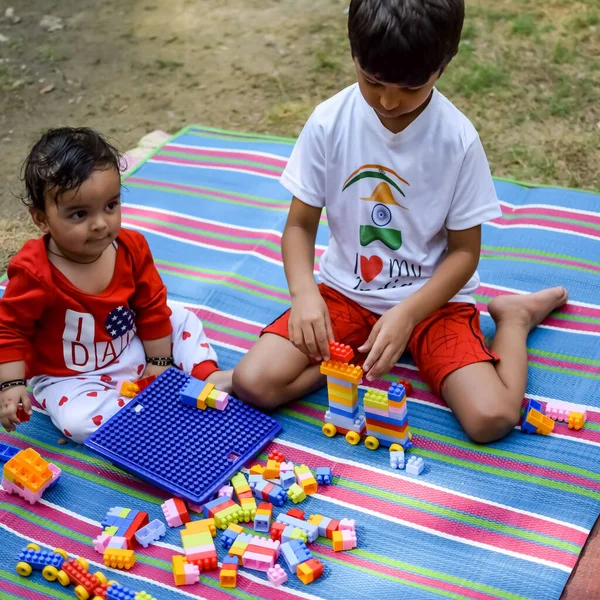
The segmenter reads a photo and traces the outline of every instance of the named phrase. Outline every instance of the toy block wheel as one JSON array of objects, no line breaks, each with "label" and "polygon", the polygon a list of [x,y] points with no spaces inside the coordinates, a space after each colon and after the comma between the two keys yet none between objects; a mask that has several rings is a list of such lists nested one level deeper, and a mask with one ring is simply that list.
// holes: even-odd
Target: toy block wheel
[{"label": "toy block wheel", "polygon": [[378,439],[372,436],[368,436],[365,440],[365,445],[368,449],[373,450],[377,450],[380,444]]},{"label": "toy block wheel", "polygon": [[76,596],[78,600],[89,600],[90,596],[88,592],[82,585],[79,585],[75,587],[74,591]]},{"label": "toy block wheel", "polygon": [[360,434],[356,432],[352,431],[350,431],[346,434],[345,438],[348,443],[352,445],[356,445],[360,442],[361,438]]},{"label": "toy block wheel", "polygon": [[26,546],[27,551],[28,550],[36,551],[40,551],[40,547],[36,544],[35,543],[31,543]]},{"label": "toy block wheel", "polygon": [[391,452],[404,451],[404,449],[400,444],[394,443],[390,445],[389,450]]},{"label": "toy block wheel", "polygon": [[30,575],[32,571],[32,566],[25,562],[19,562],[16,566],[16,570],[18,574],[24,577],[28,577]]},{"label": "toy block wheel", "polygon": [[99,580],[101,584],[107,584],[107,577],[101,572],[99,571],[93,574],[93,575]]},{"label": "toy block wheel", "polygon": [[57,576],[57,580],[63,587],[67,587],[69,586],[71,582],[69,576],[62,570],[58,572]]},{"label": "toy block wheel", "polygon": [[56,580],[58,574],[58,570],[54,566],[50,565],[47,565],[42,571],[42,576],[48,581],[52,582]]},{"label": "toy block wheel", "polygon": [[76,560],[84,570],[89,571],[89,564],[87,560],[85,558],[81,557],[77,557]]},{"label": "toy block wheel", "polygon": [[333,424],[329,423],[325,423],[322,428],[322,432],[325,436],[330,437],[330,438],[335,436],[337,432],[337,428]]},{"label": "toy block wheel", "polygon": [[68,560],[68,555],[66,551],[64,549],[60,548],[55,548],[53,552],[55,554],[62,556],[62,557],[64,560]]}]

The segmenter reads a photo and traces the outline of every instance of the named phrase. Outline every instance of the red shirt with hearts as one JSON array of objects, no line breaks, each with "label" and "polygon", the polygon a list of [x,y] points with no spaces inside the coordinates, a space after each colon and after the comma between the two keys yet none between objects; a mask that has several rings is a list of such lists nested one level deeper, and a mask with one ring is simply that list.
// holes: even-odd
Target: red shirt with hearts
[{"label": "red shirt with hearts", "polygon": [[27,379],[36,375],[69,376],[90,372],[114,362],[136,335],[142,340],[155,340],[172,333],[166,289],[154,264],[148,244],[144,237],[136,231],[121,229],[116,241],[117,253],[113,277],[107,288],[101,294],[88,294],[72,285],[49,260],[46,252],[48,236],[28,241],[10,262],[8,268],[9,282],[0,304],[0,363],[25,360]]}]

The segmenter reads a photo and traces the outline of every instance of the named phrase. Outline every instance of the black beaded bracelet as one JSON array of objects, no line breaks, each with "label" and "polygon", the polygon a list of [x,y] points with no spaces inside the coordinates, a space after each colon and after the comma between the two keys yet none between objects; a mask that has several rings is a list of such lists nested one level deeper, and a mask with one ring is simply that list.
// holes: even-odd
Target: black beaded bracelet
[{"label": "black beaded bracelet", "polygon": [[4,391],[13,387],[22,386],[26,386],[26,380],[24,379],[14,379],[16,380],[11,380],[4,382],[0,385],[0,392]]},{"label": "black beaded bracelet", "polygon": [[173,363],[173,356],[165,357],[150,357],[146,356],[146,363],[156,366],[171,366]]}]

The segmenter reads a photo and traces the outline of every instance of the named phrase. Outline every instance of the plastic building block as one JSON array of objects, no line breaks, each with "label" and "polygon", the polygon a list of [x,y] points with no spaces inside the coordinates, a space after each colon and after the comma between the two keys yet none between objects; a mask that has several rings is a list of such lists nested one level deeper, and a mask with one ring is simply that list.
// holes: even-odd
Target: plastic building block
[{"label": "plastic building block", "polygon": [[317,467],[316,472],[316,480],[318,484],[325,485],[330,485],[332,481],[332,471],[330,467]]},{"label": "plastic building block", "polygon": [[16,493],[32,504],[38,501],[46,489],[60,476],[61,469],[43,459],[32,447],[15,453],[4,465],[2,484],[5,491],[10,494]]},{"label": "plastic building block", "polygon": [[217,527],[225,530],[230,523],[236,523],[243,520],[243,512],[241,507],[227,496],[223,496],[205,504],[204,511],[204,517],[213,517]]},{"label": "plastic building block", "polygon": [[138,387],[140,391],[144,390],[145,389],[154,382],[157,378],[157,376],[153,375],[140,379],[136,380],[135,383]]},{"label": "plastic building block", "polygon": [[213,539],[216,533],[215,522],[211,519],[191,522],[186,525],[185,529],[180,531],[181,539],[185,555],[186,561],[197,566],[201,572],[216,569],[218,564],[217,554]]},{"label": "plastic building block", "polygon": [[256,464],[250,468],[249,474],[257,474],[262,475],[265,469],[264,465]]},{"label": "plastic building block", "polygon": [[295,483],[287,490],[287,494],[290,500],[296,504],[302,501],[306,498],[306,494],[304,490],[296,483]]},{"label": "plastic building block", "polygon": [[402,385],[405,389],[407,397],[412,395],[413,388],[412,383],[408,380],[404,378],[400,378],[397,383],[398,385]]},{"label": "plastic building block", "polygon": [[137,383],[128,381],[124,381],[117,385],[119,391],[119,395],[129,398],[133,398],[137,396],[141,391]]},{"label": "plastic building block", "polygon": [[[181,498],[195,504],[203,504],[215,495],[221,487],[282,430],[276,420],[231,397],[225,410],[193,410],[179,401],[178,394],[191,377],[176,368],[170,368],[158,377],[156,381],[87,438],[84,444],[110,461]],[[232,460],[232,449],[235,449],[236,458]]]},{"label": "plastic building block", "polygon": [[251,540],[242,556],[242,563],[245,568],[256,570],[265,571],[274,566],[279,554],[280,542],[255,536]]},{"label": "plastic building block", "polygon": [[236,497],[240,499],[247,496],[247,495],[251,495],[251,489],[245,476],[243,472],[238,472],[235,476],[231,478],[231,484],[235,491]]},{"label": "plastic building block", "polygon": [[336,342],[329,342],[330,360],[342,363],[349,363],[354,356],[354,352],[350,346]]},{"label": "plastic building block", "polygon": [[135,600],[138,596],[135,592],[116,582],[112,582],[110,586],[107,591],[106,596],[107,600]]},{"label": "plastic building block", "polygon": [[256,484],[264,480],[262,474],[250,474],[248,477],[248,484],[251,490],[253,491]]},{"label": "plastic building block", "polygon": [[357,545],[357,538],[355,530],[340,530],[334,531],[332,535],[333,547],[334,551],[337,552],[344,550],[349,550],[355,548]]},{"label": "plastic building block", "polygon": [[172,558],[172,570],[173,572],[175,585],[180,586],[194,584],[199,582],[200,572],[198,566],[191,564],[189,564],[184,556],[174,555]]},{"label": "plastic building block", "polygon": [[357,366],[336,361],[331,360],[329,361],[325,361],[321,363],[320,372],[325,375],[329,376],[357,385],[361,382],[363,373],[362,368]]},{"label": "plastic building block", "polygon": [[90,574],[88,570],[88,564],[86,560],[81,557],[76,559],[69,559],[64,562],[61,569],[58,573],[56,579],[65,587],[72,583],[75,586],[74,591],[78,598],[85,597],[84,592],[87,592],[88,597],[100,596],[101,598],[106,597],[107,588],[106,579],[102,580],[94,574]]},{"label": "plastic building block", "polygon": [[158,540],[166,534],[166,529],[164,523],[157,519],[155,519],[147,525],[142,528],[135,533],[136,541],[146,549],[150,543]]},{"label": "plastic building block", "polygon": [[287,471],[280,474],[280,483],[282,488],[287,491],[290,487],[296,483],[296,477],[293,471]]},{"label": "plastic building block", "polygon": [[285,462],[285,456],[281,451],[277,450],[272,450],[268,455],[268,459],[271,460],[281,463]]},{"label": "plastic building block", "polygon": [[134,600],[158,600],[152,596],[148,593],[144,591],[139,591],[141,592],[136,592],[135,595]]},{"label": "plastic building block", "polygon": [[578,430],[582,428],[585,422],[586,418],[586,413],[574,412],[570,412],[568,419],[568,428]]},{"label": "plastic building block", "polygon": [[56,579],[57,572],[60,570],[67,555],[65,551],[61,549],[56,549],[52,552],[40,549],[36,544],[28,544],[25,549],[20,552],[17,558],[16,570],[19,575],[24,576],[29,576],[33,570],[41,570],[44,578],[50,581]]},{"label": "plastic building block", "polygon": [[282,541],[282,535],[287,526],[286,524],[282,523],[276,523],[271,524],[270,535],[272,540]]},{"label": "plastic building block", "polygon": [[169,527],[177,527],[189,522],[191,519],[184,502],[178,498],[171,498],[163,503],[161,506],[165,519]]},{"label": "plastic building block", "polygon": [[220,488],[218,492],[218,497],[227,496],[232,499],[234,490],[232,486],[226,485]]},{"label": "plastic building block", "polygon": [[583,415],[583,421],[584,423],[587,416],[587,414],[585,406],[557,400],[551,400],[546,403],[545,414],[554,420],[563,421],[568,423],[570,413],[579,413]]},{"label": "plastic building block", "polygon": [[424,468],[424,462],[422,458],[414,456],[410,456],[406,464],[406,472],[413,475],[419,475],[423,472]]},{"label": "plastic building block", "polygon": [[254,529],[261,532],[268,533],[270,528],[271,519],[272,519],[273,508],[272,504],[263,502],[258,505],[254,521]]},{"label": "plastic building block", "polygon": [[[307,536],[306,532],[298,528],[293,528],[291,533],[289,536],[289,540],[287,539],[284,541],[300,540],[301,541],[305,543],[307,542]],[[283,540],[283,535],[282,537],[282,542]],[[287,526],[290,527],[292,526]]]},{"label": "plastic building block", "polygon": [[313,558],[305,543],[298,540],[294,540],[282,544],[280,548],[280,553],[290,571],[294,571],[299,564]]},{"label": "plastic building block", "polygon": [[[252,491],[255,497],[269,502],[276,506],[283,506],[286,500],[286,491],[279,486],[270,482],[264,480],[261,482],[257,482],[257,483]],[[288,494],[289,496],[289,489]]]},{"label": "plastic building block", "polygon": [[290,472],[294,472],[294,463],[290,461],[286,462],[282,462],[280,465],[280,475],[281,473]]},{"label": "plastic building block", "polygon": [[[553,431],[554,427],[554,421],[539,411],[531,407],[527,412],[525,420],[526,423],[535,429],[535,432],[543,435],[547,435]],[[528,427],[526,431],[530,431]]]},{"label": "plastic building block", "polygon": [[288,579],[287,573],[284,570],[279,564],[275,564],[275,565],[267,570],[267,578],[273,585],[277,586],[281,585],[287,581]]},{"label": "plastic building block", "polygon": [[287,511],[287,515],[298,519],[303,520],[305,519],[305,511],[302,510],[298,508],[293,508]]},{"label": "plastic building block", "polygon": [[280,474],[280,463],[274,460],[269,459],[262,475],[264,479],[275,479],[279,478]]},{"label": "plastic building block", "polygon": [[301,465],[295,467],[294,471],[296,475],[298,485],[302,488],[307,496],[316,493],[318,489],[317,482],[314,477],[310,469],[305,465]]},{"label": "plastic building block", "polygon": [[[315,541],[318,536],[318,526],[308,521],[304,521],[284,514],[278,514],[276,521],[283,524],[287,525],[291,525],[300,529],[306,532],[308,541],[311,543]],[[336,520],[336,530],[338,523]]]},{"label": "plastic building block", "polygon": [[21,451],[18,449],[6,444],[0,444],[0,462],[5,463],[19,453]]},{"label": "plastic building block", "polygon": [[397,469],[404,469],[405,465],[405,455],[403,449],[398,451],[390,451],[390,467]]},{"label": "plastic building block", "polygon": [[356,528],[356,524],[354,519],[347,519],[345,518],[339,521],[338,531],[348,531],[355,532]]},{"label": "plastic building block", "polygon": [[30,415],[26,412],[21,403],[20,402],[17,408],[16,415],[16,416],[18,420],[22,423],[29,422],[30,420]]},{"label": "plastic building block", "polygon": [[232,559],[232,557],[225,557],[220,572],[220,586],[227,588],[235,588],[237,585],[237,579],[238,563],[236,559]]},{"label": "plastic building block", "polygon": [[128,570],[135,564],[136,560],[134,550],[113,548],[108,547],[104,553],[104,564],[109,567]]},{"label": "plastic building block", "polygon": [[108,549],[127,549],[127,541],[125,537],[119,536],[111,536],[106,547]]},{"label": "plastic building block", "polygon": [[236,524],[229,524],[229,525],[221,537],[221,543],[224,548],[228,550],[232,545],[238,536],[239,534],[243,533],[243,528]]},{"label": "plastic building block", "polygon": [[324,567],[322,563],[317,558],[313,558],[298,565],[296,569],[296,576],[305,584],[311,583],[322,576]]},{"label": "plastic building block", "polygon": [[533,399],[529,399],[526,403],[521,425],[521,431],[524,433],[536,433],[536,427],[532,424],[527,421],[530,410],[535,410],[543,414],[542,406],[541,402],[537,401]]},{"label": "plastic building block", "polygon": [[229,549],[228,554],[235,557],[241,562],[242,557],[245,552],[248,545],[252,538],[250,534],[240,533],[236,539]]}]

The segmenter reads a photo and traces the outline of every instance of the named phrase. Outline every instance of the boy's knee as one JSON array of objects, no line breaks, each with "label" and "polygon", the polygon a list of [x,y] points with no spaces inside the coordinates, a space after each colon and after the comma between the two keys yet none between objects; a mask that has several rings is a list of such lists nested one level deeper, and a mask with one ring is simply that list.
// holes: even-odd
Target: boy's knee
[{"label": "boy's knee", "polygon": [[512,407],[507,403],[506,399],[498,399],[498,402],[492,403],[485,406],[475,406],[467,418],[462,420],[461,424],[469,437],[475,442],[485,444],[501,439],[511,431],[519,421],[520,415],[520,410]]},{"label": "boy's knee", "polygon": [[234,370],[232,384],[234,395],[241,400],[258,408],[268,410],[276,408],[280,403],[279,399],[280,397],[277,387],[265,374],[255,369],[250,368],[242,361]]}]

